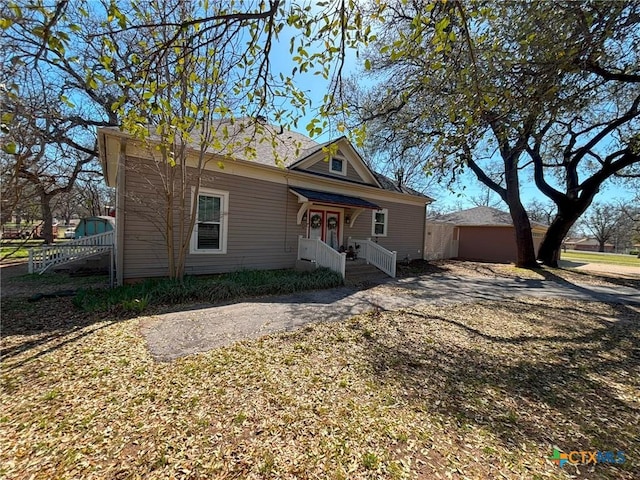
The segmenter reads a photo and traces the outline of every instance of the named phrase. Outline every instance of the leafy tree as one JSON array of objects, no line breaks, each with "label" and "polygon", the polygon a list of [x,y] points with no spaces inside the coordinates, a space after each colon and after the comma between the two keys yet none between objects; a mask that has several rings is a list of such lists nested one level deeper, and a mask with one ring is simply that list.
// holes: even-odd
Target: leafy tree
[{"label": "leafy tree", "polygon": [[374,46],[368,50],[363,66],[371,77],[374,86],[354,92],[348,103],[371,136],[393,138],[406,152],[429,143],[437,149],[427,168],[444,178],[454,178],[467,168],[507,203],[516,229],[519,266],[536,266],[529,218],[520,198],[521,183],[533,177],[538,188],[556,204],[558,211],[542,244],[538,257],[545,263],[555,266],[562,239],[591,202],[602,184],[616,174],[626,174],[640,162],[638,150],[639,87],[638,24],[640,6],[635,2],[435,2],[417,0],[410,2],[392,2],[391,7],[374,9],[370,17],[384,22]]},{"label": "leafy tree", "polygon": [[[237,2],[109,0],[63,0],[47,4],[37,0],[8,1],[2,16],[3,43],[9,46],[4,65],[24,65],[39,73],[48,83],[65,87],[49,90],[58,94],[51,102],[65,105],[72,110],[65,119],[81,127],[120,126],[154,151],[158,172],[163,180],[166,205],[176,202],[185,208],[187,178],[186,147],[195,145],[200,151],[196,172],[201,172],[206,162],[203,153],[208,146],[221,153],[230,145],[220,146],[214,142],[225,142],[226,132],[212,132],[213,120],[233,121],[238,116],[269,117],[279,124],[294,125],[309,106],[309,99],[295,83],[296,76],[314,73],[328,79],[333,75],[340,78],[347,48],[366,42],[369,31],[363,27],[358,3],[352,0],[328,4],[315,9],[310,2],[287,4],[278,0],[242,0]],[[182,277],[186,239],[195,218],[183,212],[174,216],[173,209],[163,209],[166,218],[157,220],[163,227],[170,259],[169,276]],[[294,67],[292,73],[273,71],[273,46],[286,35]],[[315,119],[306,127],[310,135],[318,135],[328,122]],[[78,152],[96,157],[95,147],[76,144]],[[339,107],[328,92],[323,113]],[[24,95],[17,86],[10,84],[11,95],[18,100]],[[14,156],[18,143],[10,141],[4,151]],[[339,91],[341,83],[336,81],[333,92]],[[73,136],[64,140],[71,148]]]}]

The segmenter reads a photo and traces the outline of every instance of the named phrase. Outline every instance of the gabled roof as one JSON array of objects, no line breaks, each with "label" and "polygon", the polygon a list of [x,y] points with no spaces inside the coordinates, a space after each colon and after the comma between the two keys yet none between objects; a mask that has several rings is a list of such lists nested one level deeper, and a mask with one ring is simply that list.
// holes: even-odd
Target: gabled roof
[{"label": "gabled roof", "polygon": [[398,182],[395,181],[386,176],[376,172],[373,172],[382,187],[387,190],[418,196],[429,197],[418,191],[408,187],[404,185],[398,185]]},{"label": "gabled roof", "polygon": [[[361,179],[367,184],[379,187],[384,188],[378,181],[376,174],[372,171],[345,135],[335,139],[322,144],[318,144],[304,151],[302,155],[292,164],[288,168],[318,175],[317,174],[306,169],[317,162],[322,158],[326,159],[326,155],[322,150],[334,144],[338,149],[342,148],[348,152],[343,154],[346,159],[357,172]],[[341,180],[345,179],[330,174],[331,178]]]},{"label": "gabled roof", "polygon": [[[457,226],[495,226],[506,227],[513,226],[513,222],[510,213],[491,207],[482,206],[443,215],[433,220],[439,222],[453,223]],[[531,221],[531,225],[541,227],[547,228],[547,226],[538,222]]]},{"label": "gabled roof", "polygon": [[[428,200],[433,199],[407,187],[398,187],[396,183],[384,176],[371,170],[345,135],[321,144],[302,134],[250,118],[240,118],[233,121],[226,119],[218,120],[212,124],[212,128],[217,132],[221,147],[219,150],[209,149],[210,153],[277,168],[284,168],[316,176],[324,175],[301,168],[305,163],[314,161],[315,156],[323,155],[322,148],[339,143],[367,179],[366,183],[355,182],[351,179],[328,175],[324,176],[340,182],[365,185],[396,193],[422,197]],[[126,138],[130,136],[116,127],[99,128],[98,140],[103,172],[108,185],[115,186],[119,138]],[[154,134],[149,138],[154,141]]]}]

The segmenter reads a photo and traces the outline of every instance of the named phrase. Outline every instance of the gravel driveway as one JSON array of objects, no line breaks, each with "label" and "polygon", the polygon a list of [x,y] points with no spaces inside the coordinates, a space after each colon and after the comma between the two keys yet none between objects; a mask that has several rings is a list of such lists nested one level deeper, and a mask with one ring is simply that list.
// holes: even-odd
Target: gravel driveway
[{"label": "gravel driveway", "polygon": [[156,360],[169,361],[187,355],[206,351],[244,339],[257,337],[271,333],[296,329],[310,322],[333,321],[345,320],[357,314],[373,310],[393,310],[415,307],[425,304],[443,304],[486,300],[493,301],[522,296],[549,297],[582,300],[592,300],[640,306],[640,293],[637,289],[623,286],[608,287],[547,280],[537,280],[513,278],[464,277],[453,275],[431,275],[419,277],[387,281],[372,288],[360,290],[346,287],[252,300],[230,305],[199,308],[144,318],[142,322],[142,332],[146,337],[150,351]]}]

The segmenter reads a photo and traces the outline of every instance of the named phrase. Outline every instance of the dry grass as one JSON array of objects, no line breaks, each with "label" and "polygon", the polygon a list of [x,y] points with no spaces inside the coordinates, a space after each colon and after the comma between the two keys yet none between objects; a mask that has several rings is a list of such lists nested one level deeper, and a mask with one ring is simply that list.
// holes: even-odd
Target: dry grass
[{"label": "dry grass", "polygon": [[[175,478],[457,478],[582,478],[627,479],[640,478],[640,338],[637,309],[593,303],[524,299],[513,301],[424,308],[397,312],[373,312],[342,323],[318,324],[291,334],[274,335],[168,363],[153,362],[141,337],[138,319],[119,320],[75,314],[68,299],[47,300],[29,305],[3,304],[3,354],[0,431],[0,476],[10,479]],[[555,445],[563,450],[624,450],[627,461],[620,466],[558,467],[547,460]]]},{"label": "dry grass", "polygon": [[417,261],[408,266],[399,265],[398,273],[400,277],[410,277],[424,275],[440,275],[468,277],[510,278],[548,281],[553,282],[565,282],[601,286],[623,286],[635,288],[640,288],[640,275],[631,276],[613,272],[599,272],[583,271],[570,268],[556,268],[542,267],[535,269],[529,269],[519,268],[512,264],[505,264],[456,260],[426,261]]}]

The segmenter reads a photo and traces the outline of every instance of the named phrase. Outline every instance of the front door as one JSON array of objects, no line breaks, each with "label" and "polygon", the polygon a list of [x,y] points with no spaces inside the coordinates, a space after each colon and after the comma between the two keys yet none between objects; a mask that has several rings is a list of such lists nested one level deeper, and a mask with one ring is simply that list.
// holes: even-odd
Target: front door
[{"label": "front door", "polygon": [[309,214],[309,238],[314,239],[319,239],[323,241],[333,248],[339,250],[341,239],[341,226],[340,217],[341,213],[337,211],[310,209]]},{"label": "front door", "polygon": [[338,250],[340,246],[340,213],[333,211],[326,211],[325,233],[325,237],[324,241],[330,246],[336,250]]}]

